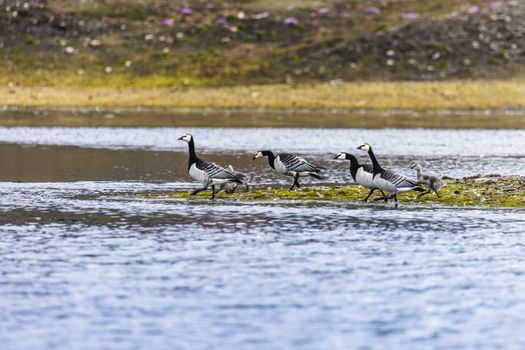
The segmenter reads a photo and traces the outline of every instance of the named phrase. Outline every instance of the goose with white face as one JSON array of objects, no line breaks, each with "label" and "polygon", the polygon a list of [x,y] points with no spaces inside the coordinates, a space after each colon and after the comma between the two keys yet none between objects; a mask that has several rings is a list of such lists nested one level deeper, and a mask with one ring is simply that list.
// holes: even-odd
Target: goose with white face
[{"label": "goose with white face", "polygon": [[370,150],[370,145],[366,143],[362,145],[361,145],[358,147],[356,148],[367,152]]},{"label": "goose with white face", "polygon": [[192,139],[192,135],[188,133],[186,133],[177,140],[181,140],[189,143]]},{"label": "goose with white face", "polygon": [[253,160],[258,159],[264,157],[264,156],[261,151],[257,151],[259,152],[256,152],[252,159]]},{"label": "goose with white face", "polygon": [[334,159],[341,160],[346,160],[347,158],[347,153],[343,152],[339,153]]}]

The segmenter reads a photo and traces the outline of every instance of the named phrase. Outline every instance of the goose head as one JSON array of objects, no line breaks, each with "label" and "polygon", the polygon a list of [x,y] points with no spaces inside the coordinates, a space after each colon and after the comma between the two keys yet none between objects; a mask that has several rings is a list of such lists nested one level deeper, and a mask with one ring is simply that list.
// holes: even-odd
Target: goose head
[{"label": "goose head", "polygon": [[263,157],[267,157],[273,154],[271,151],[264,150],[262,151],[257,151],[253,157],[252,160],[258,159]]},{"label": "goose head", "polygon": [[186,133],[177,140],[181,140],[189,143],[193,138],[192,134]]},{"label": "goose head", "polygon": [[334,157],[334,159],[343,160],[349,159],[348,156],[349,155],[345,152],[342,152],[340,153]]},{"label": "goose head", "polygon": [[371,147],[368,143],[365,143],[356,148],[362,150],[367,152],[370,151]]},{"label": "goose head", "polygon": [[419,169],[421,172],[422,168],[421,165],[418,163],[413,163],[411,167],[411,169]]}]

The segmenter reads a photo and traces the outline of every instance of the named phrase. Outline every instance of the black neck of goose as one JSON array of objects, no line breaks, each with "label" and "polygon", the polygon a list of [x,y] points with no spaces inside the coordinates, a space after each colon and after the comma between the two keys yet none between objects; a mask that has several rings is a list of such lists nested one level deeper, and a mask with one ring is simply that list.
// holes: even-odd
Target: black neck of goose
[{"label": "black neck of goose", "polygon": [[383,172],[383,169],[379,164],[372,149],[373,148],[369,148],[368,153],[372,162],[373,168],[373,174],[375,175],[380,173]]},{"label": "black neck of goose", "polygon": [[359,162],[356,157],[352,155],[349,155],[347,156],[350,161],[350,171],[351,175],[355,182],[356,178],[357,172],[359,168],[360,167]]},{"label": "black neck of goose", "polygon": [[275,155],[270,151],[262,151],[263,156],[269,157],[268,158],[268,162],[270,166],[274,169],[275,169],[274,165],[275,159]]},{"label": "black neck of goose", "polygon": [[193,164],[198,160],[198,158],[195,151],[195,147],[193,138],[192,137],[188,143],[189,151],[189,168]]}]

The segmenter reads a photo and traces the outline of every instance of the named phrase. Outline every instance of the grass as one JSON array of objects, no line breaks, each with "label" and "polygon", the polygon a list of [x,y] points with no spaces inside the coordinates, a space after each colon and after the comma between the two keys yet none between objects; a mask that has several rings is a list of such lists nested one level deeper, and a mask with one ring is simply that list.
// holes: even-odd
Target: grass
[{"label": "grass", "polygon": [[[162,77],[147,77],[142,81],[132,80],[128,82],[124,76],[115,76],[105,80],[93,79],[89,87],[77,87],[75,81],[67,87],[15,86],[4,81],[4,85],[0,88],[0,100],[4,106],[75,107],[142,107],[161,108],[184,107],[245,108],[307,108],[322,109],[329,108],[352,109],[400,109],[423,110],[456,109],[490,109],[525,108],[525,81],[462,81],[440,82],[379,82],[345,83],[334,85],[326,83],[306,84],[296,86],[280,84],[222,87],[181,87],[181,82],[199,85],[199,80],[190,81],[178,80]],[[171,82],[177,87],[166,87]],[[104,87],[104,81],[111,87]]]},{"label": "grass", "polygon": [[[522,180],[511,177],[489,177],[476,179],[446,180],[446,186],[441,189],[439,198],[432,193],[418,198],[416,193],[406,193],[398,196],[400,204],[412,204],[437,205],[462,207],[520,208],[525,210],[525,185]],[[367,189],[356,186],[347,186],[331,188],[308,188],[295,191],[280,189],[256,189],[249,192],[241,192],[233,194],[219,193],[216,198],[222,199],[248,201],[291,200],[345,202],[359,203],[368,193]],[[176,192],[168,194],[143,194],[138,197],[151,199],[184,198],[190,198],[189,192]],[[201,199],[210,197],[210,192],[204,192],[196,196]]]}]

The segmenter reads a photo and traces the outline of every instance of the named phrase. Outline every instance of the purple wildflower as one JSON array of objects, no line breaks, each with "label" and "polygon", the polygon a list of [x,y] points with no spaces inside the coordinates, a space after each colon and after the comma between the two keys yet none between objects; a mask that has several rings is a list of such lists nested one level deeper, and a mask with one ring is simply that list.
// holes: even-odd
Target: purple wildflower
[{"label": "purple wildflower", "polygon": [[416,19],[420,17],[419,13],[415,12],[407,12],[402,14],[402,18],[407,19]]},{"label": "purple wildflower", "polygon": [[467,10],[467,13],[470,14],[474,14],[479,12],[479,6],[473,5],[474,6],[470,6]]},{"label": "purple wildflower", "polygon": [[220,17],[216,22],[217,25],[222,26],[226,26],[228,23],[227,18],[223,16],[224,17]]},{"label": "purple wildflower", "polygon": [[193,11],[191,8],[186,6],[182,8],[181,13],[184,15],[190,15],[194,12]]},{"label": "purple wildflower", "polygon": [[294,26],[299,24],[299,22],[297,18],[293,17],[289,17],[284,20],[284,24],[291,26]]},{"label": "purple wildflower", "polygon": [[367,14],[371,14],[375,15],[380,14],[380,9],[376,7],[370,6],[364,8],[364,12]]},{"label": "purple wildflower", "polygon": [[164,19],[162,23],[167,26],[173,26],[174,22],[174,20],[170,18],[165,18],[167,19]]},{"label": "purple wildflower", "polygon": [[501,1],[491,1],[488,6],[490,7],[488,8],[495,10],[501,8],[503,6],[503,2]]},{"label": "purple wildflower", "polygon": [[330,9],[326,7],[321,7],[323,8],[319,8],[317,11],[318,14],[322,15],[326,14],[330,12]]}]

